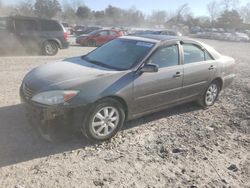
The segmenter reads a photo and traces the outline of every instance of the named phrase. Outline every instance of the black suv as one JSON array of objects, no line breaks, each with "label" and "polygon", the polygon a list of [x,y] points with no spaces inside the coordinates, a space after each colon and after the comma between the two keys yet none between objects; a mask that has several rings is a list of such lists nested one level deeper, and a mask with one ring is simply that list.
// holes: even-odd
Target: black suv
[{"label": "black suv", "polygon": [[39,50],[43,55],[47,55],[51,56],[57,54],[59,48],[62,49],[68,48],[69,44],[68,39],[68,35],[66,31],[62,25],[57,21],[53,20],[30,17],[15,16],[11,17],[0,18],[0,52],[3,52],[11,50],[16,50],[18,47],[25,48],[25,50],[29,51]]}]

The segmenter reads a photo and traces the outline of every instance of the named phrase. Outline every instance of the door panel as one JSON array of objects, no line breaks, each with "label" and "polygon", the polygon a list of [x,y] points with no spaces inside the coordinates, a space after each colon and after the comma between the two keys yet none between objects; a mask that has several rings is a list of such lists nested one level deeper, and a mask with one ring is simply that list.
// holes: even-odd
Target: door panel
[{"label": "door panel", "polygon": [[174,67],[161,69],[156,73],[145,73],[135,78],[134,83],[134,97],[135,103],[134,113],[142,113],[148,111],[152,109],[156,109],[160,107],[174,102],[179,99],[182,87],[183,77],[175,77],[176,73],[178,72],[183,75],[183,69],[182,64]]},{"label": "door panel", "polygon": [[16,34],[19,40],[23,46],[28,47],[31,49],[36,47],[40,40],[38,24],[37,21],[29,19],[16,19],[15,22]]},{"label": "door panel", "polygon": [[184,58],[183,56],[184,62],[184,73],[183,90],[182,97],[192,97],[200,94],[208,84],[210,82],[215,70],[216,70],[216,63],[202,47],[197,45],[191,44],[183,44],[183,50]]},{"label": "door panel", "polygon": [[203,90],[208,84],[211,80],[214,70],[209,70],[211,66],[215,66],[213,67],[216,68],[215,65],[216,63],[213,61],[204,61],[202,62],[198,62],[184,65],[184,74],[183,89],[183,93],[186,97],[191,96],[189,97],[194,96],[200,94]]},{"label": "door panel", "polygon": [[153,110],[157,110],[157,109],[166,105],[174,102],[179,99],[182,88],[183,80],[183,66],[178,64],[180,64],[179,47],[176,43],[173,45],[161,47],[148,59],[147,63],[157,64],[159,67],[159,71],[155,73],[144,73],[135,75],[134,84],[134,114],[138,114]]}]

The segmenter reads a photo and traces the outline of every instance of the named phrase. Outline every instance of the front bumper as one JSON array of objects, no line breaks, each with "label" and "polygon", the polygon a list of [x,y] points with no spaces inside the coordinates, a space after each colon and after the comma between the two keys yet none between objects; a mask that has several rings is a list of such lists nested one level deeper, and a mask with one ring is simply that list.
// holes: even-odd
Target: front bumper
[{"label": "front bumper", "polygon": [[44,106],[33,102],[29,100],[24,98],[23,95],[20,95],[21,99],[21,101],[25,106],[26,111],[29,116],[33,117],[38,120],[42,121],[46,121],[53,120],[59,117],[64,118],[70,116],[72,111],[74,111],[73,109],[69,108],[56,107]]},{"label": "front bumper", "polygon": [[20,90],[20,98],[22,103],[24,104],[26,112],[26,115],[29,121],[33,124],[46,124],[47,122],[54,121],[61,125],[72,126],[72,128],[77,129],[75,130],[80,130],[84,115],[85,115],[86,111],[87,108],[88,110],[87,104],[86,106],[76,107],[53,106],[45,106],[34,102],[30,100],[32,99],[25,98],[24,94],[23,93],[21,88]]}]

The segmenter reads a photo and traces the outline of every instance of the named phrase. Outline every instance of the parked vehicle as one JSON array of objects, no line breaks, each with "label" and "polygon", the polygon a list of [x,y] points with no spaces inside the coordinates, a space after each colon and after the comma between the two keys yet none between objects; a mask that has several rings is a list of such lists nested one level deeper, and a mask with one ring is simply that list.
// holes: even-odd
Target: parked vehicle
[{"label": "parked vehicle", "polygon": [[138,36],[147,34],[156,35],[161,35],[176,36],[181,36],[183,35],[179,32],[178,32],[171,30],[139,30],[129,35],[133,35]]},{"label": "parked vehicle", "polygon": [[0,18],[0,42],[1,40],[0,49],[4,47],[4,50],[11,49],[15,46],[19,45],[26,49],[29,51],[34,49],[39,50],[42,54],[47,55],[53,55],[57,54],[59,48],[61,49],[68,48],[69,44],[67,40],[68,40],[68,35],[66,31],[62,25],[58,22],[54,20],[45,19],[30,17],[14,16],[16,17],[12,17]]},{"label": "parked vehicle", "polygon": [[88,34],[94,31],[96,31],[102,29],[101,27],[80,27],[77,29],[75,29],[75,34],[78,36],[85,34]]},{"label": "parked vehicle", "polygon": [[[66,118],[72,120],[88,139],[103,141],[111,138],[121,129],[125,121],[137,118],[175,105],[192,101],[198,101],[201,106],[206,107],[212,106],[215,102],[221,90],[230,85],[234,78],[235,60],[229,57],[223,56],[206,44],[187,38],[171,37],[156,35],[151,36],[143,37],[126,36],[114,40],[81,57],[69,58],[62,61],[43,65],[33,70],[26,75],[20,88],[20,95],[30,114],[39,114],[39,116],[31,115],[33,117],[38,117],[42,118],[43,122],[48,122],[56,117],[60,119]],[[45,124],[40,127],[44,128]]]},{"label": "parked vehicle", "polygon": [[77,31],[83,31],[85,28],[85,26],[81,25],[75,25],[73,28],[74,35],[75,33],[77,36]]},{"label": "parked vehicle", "polygon": [[153,34],[165,35],[172,36],[182,36],[182,34],[180,32],[171,30],[159,30],[161,31],[157,31]]},{"label": "parked vehicle", "polygon": [[116,38],[120,37],[124,35],[122,31],[114,30],[97,30],[85,35],[82,35],[76,38],[76,43],[81,45],[84,46],[91,46],[95,47],[96,46],[100,46]]},{"label": "parked vehicle", "polygon": [[202,28],[198,26],[195,26],[190,28],[190,33],[192,34],[196,34],[203,31],[203,29]]},{"label": "parked vehicle", "polygon": [[236,32],[235,35],[236,35],[236,39],[237,41],[241,41],[245,42],[250,40],[250,39],[248,35],[244,33]]},{"label": "parked vehicle", "polygon": [[218,40],[226,40],[231,41],[244,42],[248,42],[250,40],[247,34],[243,33],[235,32],[237,33],[224,32],[226,33],[214,32],[199,32],[194,36],[201,38],[211,39]]},{"label": "parked vehicle", "polygon": [[128,35],[134,36],[138,36],[143,35],[152,34],[155,32],[151,30],[137,30],[133,32],[128,33],[130,34]]}]

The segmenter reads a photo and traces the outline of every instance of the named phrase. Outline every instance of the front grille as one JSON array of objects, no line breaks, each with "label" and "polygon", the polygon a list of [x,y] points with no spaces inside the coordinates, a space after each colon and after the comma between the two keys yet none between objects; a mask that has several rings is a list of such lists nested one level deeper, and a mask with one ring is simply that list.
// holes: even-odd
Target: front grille
[{"label": "front grille", "polygon": [[33,92],[33,91],[26,86],[27,85],[23,83],[22,89],[23,91],[24,97],[27,99],[31,99],[32,98],[34,93]]}]

